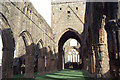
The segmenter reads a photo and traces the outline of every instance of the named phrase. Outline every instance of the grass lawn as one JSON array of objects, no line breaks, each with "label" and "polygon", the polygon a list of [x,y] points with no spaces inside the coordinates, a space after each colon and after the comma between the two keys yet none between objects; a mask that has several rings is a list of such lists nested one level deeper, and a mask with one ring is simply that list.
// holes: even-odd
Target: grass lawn
[{"label": "grass lawn", "polygon": [[[65,69],[66,70],[55,72],[53,73],[40,76],[36,74],[35,75],[35,80],[91,80],[93,79],[89,79],[87,75],[83,72],[79,70],[75,70]],[[19,77],[19,79],[24,77],[22,76],[24,75],[15,75],[14,78],[18,79]],[[30,80],[30,79],[29,78],[29,80]]]}]

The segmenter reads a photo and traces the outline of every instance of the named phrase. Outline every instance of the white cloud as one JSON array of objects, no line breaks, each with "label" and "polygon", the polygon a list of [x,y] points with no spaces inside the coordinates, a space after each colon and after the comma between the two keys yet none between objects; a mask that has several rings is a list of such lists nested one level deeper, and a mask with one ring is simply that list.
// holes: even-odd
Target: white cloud
[{"label": "white cloud", "polygon": [[30,3],[31,1],[37,11],[41,14],[41,15],[46,21],[49,25],[50,27],[51,25],[51,0],[30,0]]}]

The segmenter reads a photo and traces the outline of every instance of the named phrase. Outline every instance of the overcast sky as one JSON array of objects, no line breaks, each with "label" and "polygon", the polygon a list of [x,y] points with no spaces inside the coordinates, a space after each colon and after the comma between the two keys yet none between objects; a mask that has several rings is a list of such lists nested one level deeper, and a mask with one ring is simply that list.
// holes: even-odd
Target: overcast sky
[{"label": "overcast sky", "polygon": [[39,12],[49,25],[50,27],[51,25],[51,0],[30,0],[34,6],[37,11]]}]

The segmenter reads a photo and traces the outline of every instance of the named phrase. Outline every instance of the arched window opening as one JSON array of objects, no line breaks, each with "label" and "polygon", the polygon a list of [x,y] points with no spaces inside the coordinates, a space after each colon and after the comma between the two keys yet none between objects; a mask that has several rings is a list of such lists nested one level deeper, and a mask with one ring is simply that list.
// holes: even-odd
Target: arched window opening
[{"label": "arched window opening", "polygon": [[74,49],[71,49],[71,50],[68,55],[68,62],[79,62],[79,52]]}]

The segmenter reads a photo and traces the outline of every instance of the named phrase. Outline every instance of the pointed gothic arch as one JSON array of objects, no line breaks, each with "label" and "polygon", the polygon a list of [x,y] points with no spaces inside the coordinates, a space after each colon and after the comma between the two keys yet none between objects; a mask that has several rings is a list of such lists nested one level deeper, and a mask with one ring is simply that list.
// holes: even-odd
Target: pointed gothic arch
[{"label": "pointed gothic arch", "polygon": [[26,30],[25,30],[21,32],[19,36],[20,37],[21,35],[25,43],[25,46],[29,46],[30,45],[34,42],[33,41],[31,34]]},{"label": "pointed gothic arch", "polygon": [[58,70],[60,70],[64,69],[64,55],[63,46],[66,41],[70,38],[76,39],[82,46],[81,39],[81,35],[79,35],[79,33],[73,29],[69,28],[65,30],[61,35],[58,42],[58,66],[57,64]]},{"label": "pointed gothic arch", "polygon": [[34,47],[34,43],[31,35],[27,30],[25,30],[21,32],[19,36],[20,37],[22,37],[24,42],[26,51],[25,58],[25,78],[34,78],[34,52],[35,54],[34,50],[35,51]]},{"label": "pointed gothic arch", "polygon": [[44,51],[44,44],[42,39],[39,39],[37,42],[37,49],[36,47],[37,51],[37,56],[38,54],[37,61],[37,70],[39,75],[44,73],[45,69],[45,64]]},{"label": "pointed gothic arch", "polygon": [[76,39],[77,41],[81,43],[81,37],[79,33],[75,30],[71,28],[68,28],[64,30],[60,35],[57,41],[57,44],[59,44],[59,41],[63,35],[67,32],[72,32],[73,33],[78,37],[80,37]]}]

